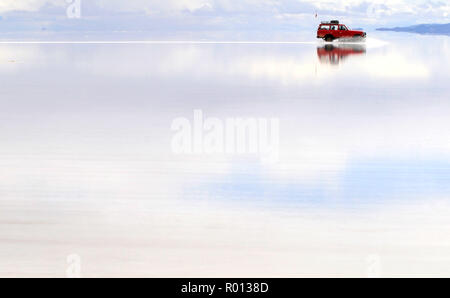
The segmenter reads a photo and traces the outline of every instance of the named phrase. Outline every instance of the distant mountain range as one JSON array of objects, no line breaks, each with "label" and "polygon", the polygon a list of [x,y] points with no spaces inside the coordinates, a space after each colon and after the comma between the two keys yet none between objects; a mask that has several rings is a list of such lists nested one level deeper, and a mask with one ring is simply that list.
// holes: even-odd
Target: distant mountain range
[{"label": "distant mountain range", "polygon": [[450,35],[450,23],[446,24],[423,24],[405,27],[385,28],[378,28],[375,30],[381,31],[385,31],[406,32],[422,34],[446,35]]}]

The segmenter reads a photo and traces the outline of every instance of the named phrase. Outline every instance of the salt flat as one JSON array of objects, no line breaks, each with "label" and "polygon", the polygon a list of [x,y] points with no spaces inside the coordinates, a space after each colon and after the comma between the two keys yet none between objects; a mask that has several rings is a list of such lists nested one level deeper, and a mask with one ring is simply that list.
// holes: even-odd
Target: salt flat
[{"label": "salt flat", "polygon": [[[64,277],[74,272],[84,276],[204,277],[397,276],[450,276],[450,218],[450,163],[449,38],[395,33],[373,33],[366,44],[327,44],[310,40],[290,42],[150,42],[45,42],[5,42],[0,44],[0,261],[0,276]],[[204,117],[224,121],[228,118],[279,119],[278,160],[266,164],[257,153],[176,154],[171,146],[175,132],[171,128],[174,119],[182,118],[194,122],[194,110],[201,110]]]}]

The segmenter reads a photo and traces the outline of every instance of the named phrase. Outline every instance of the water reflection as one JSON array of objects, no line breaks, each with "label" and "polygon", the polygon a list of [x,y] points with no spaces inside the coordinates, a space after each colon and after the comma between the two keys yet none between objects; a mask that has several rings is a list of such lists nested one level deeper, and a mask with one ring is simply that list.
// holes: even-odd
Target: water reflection
[{"label": "water reflection", "polygon": [[[447,40],[435,37],[418,37],[420,42],[407,39],[382,48],[372,45],[333,45],[317,48],[316,43],[296,45],[265,44],[257,45],[0,45],[0,80],[3,84],[0,99],[0,211],[0,239],[5,239],[0,248],[0,275],[64,275],[66,256],[75,252],[83,257],[85,276],[132,276],[247,275],[282,276],[300,274],[336,275],[337,271],[356,276],[364,275],[365,255],[380,253],[388,275],[399,273],[406,263],[417,272],[440,273],[450,268],[448,260],[436,267],[431,258],[449,260],[448,246],[450,180],[450,104],[448,100],[450,53]],[[203,109],[205,118],[280,118],[280,162],[272,165],[262,165],[256,156],[174,155],[171,150],[171,122],[178,117],[192,118],[194,109]],[[398,254],[400,248],[406,253],[403,264]],[[328,67],[341,63],[342,67]]]},{"label": "water reflection", "polygon": [[343,62],[351,56],[358,55],[364,55],[366,52],[366,46],[363,44],[348,44],[336,45],[328,44],[317,48],[317,52],[319,60],[322,64],[329,64],[338,65]]}]

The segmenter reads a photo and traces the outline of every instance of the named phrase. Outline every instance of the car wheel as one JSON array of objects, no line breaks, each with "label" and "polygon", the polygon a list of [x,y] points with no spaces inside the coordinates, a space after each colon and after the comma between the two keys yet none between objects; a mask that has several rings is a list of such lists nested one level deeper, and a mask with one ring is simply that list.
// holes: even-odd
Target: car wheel
[{"label": "car wheel", "polygon": [[331,36],[326,36],[325,39],[326,42],[332,42],[333,41],[333,37]]}]

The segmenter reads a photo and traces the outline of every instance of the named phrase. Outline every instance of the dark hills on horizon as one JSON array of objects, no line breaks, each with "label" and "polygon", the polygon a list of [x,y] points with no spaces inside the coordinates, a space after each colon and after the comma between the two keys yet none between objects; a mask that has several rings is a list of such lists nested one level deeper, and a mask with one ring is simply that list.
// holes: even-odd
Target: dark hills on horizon
[{"label": "dark hills on horizon", "polygon": [[446,35],[450,36],[450,23],[446,23],[448,24],[422,24],[404,27],[384,28],[378,28],[375,30],[380,31],[386,31],[405,32],[416,33],[420,34],[441,35]]}]

